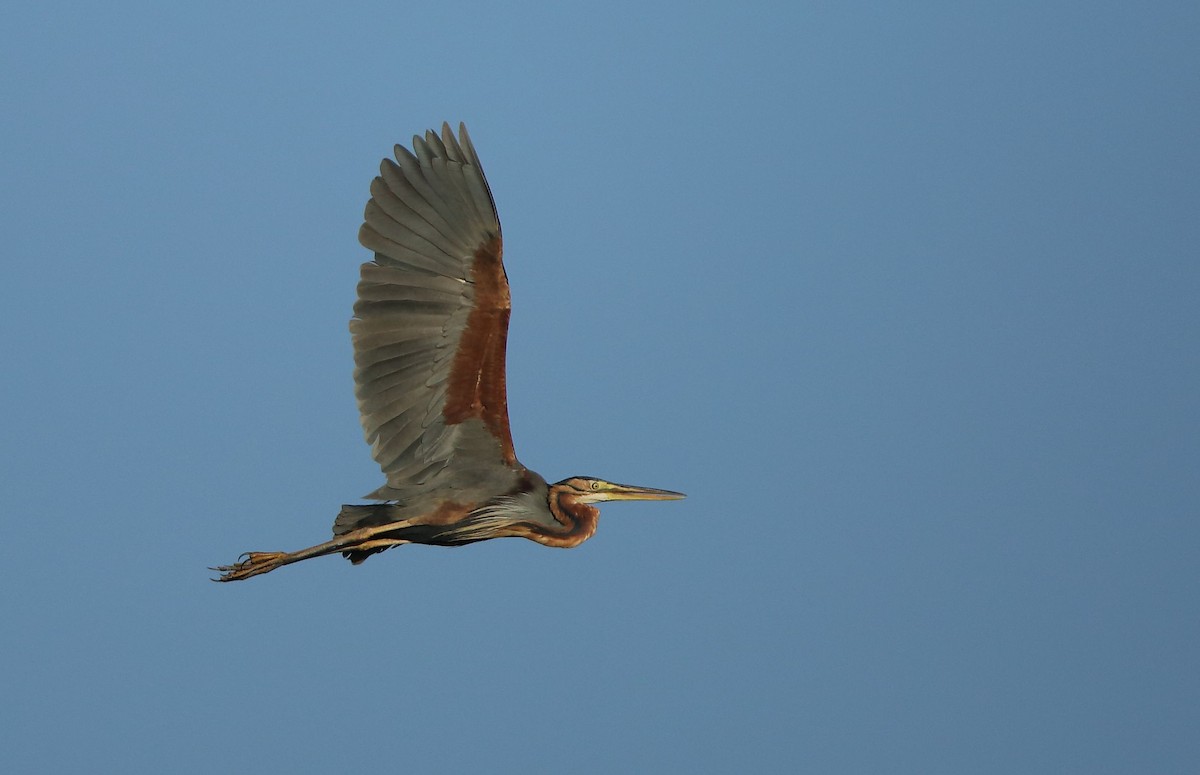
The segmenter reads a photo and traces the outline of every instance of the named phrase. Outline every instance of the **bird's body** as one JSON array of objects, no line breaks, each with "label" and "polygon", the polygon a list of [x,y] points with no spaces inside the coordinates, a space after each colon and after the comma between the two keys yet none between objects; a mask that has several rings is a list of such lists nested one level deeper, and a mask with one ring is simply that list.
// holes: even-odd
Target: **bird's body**
[{"label": "bird's body", "polygon": [[375,553],[407,542],[451,546],[501,537],[523,537],[551,547],[574,547],[594,534],[599,511],[591,503],[609,500],[652,500],[682,498],[677,492],[619,485],[588,477],[573,477],[551,485],[517,461],[509,426],[505,381],[505,352],[511,301],[503,264],[501,230],[490,191],[466,129],[461,124],[458,139],[444,123],[440,137],[431,131],[413,140],[413,153],[397,145],[395,162],[385,160],[372,186],[359,241],[375,253],[375,261],[363,264],[351,328],[355,354],[356,395],[366,437],[387,482],[366,497],[382,503],[343,506],[335,522],[333,540],[296,552],[251,552],[235,565],[219,567],[222,582],[243,579],[301,560],[341,551],[356,564]]}]

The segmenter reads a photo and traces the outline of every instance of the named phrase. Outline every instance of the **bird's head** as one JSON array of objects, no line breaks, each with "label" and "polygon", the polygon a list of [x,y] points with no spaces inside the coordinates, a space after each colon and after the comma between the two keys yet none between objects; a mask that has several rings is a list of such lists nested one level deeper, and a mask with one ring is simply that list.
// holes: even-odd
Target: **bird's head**
[{"label": "bird's head", "polygon": [[614,483],[591,477],[572,477],[559,482],[555,486],[571,493],[577,502],[586,503],[626,500],[668,500],[681,499],[687,497],[682,493],[660,489],[633,486]]}]

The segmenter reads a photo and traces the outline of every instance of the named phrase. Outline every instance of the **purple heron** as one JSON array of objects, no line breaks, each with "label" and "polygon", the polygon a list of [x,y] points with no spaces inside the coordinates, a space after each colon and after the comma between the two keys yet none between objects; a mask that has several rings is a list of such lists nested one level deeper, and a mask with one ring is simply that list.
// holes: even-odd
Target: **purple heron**
[{"label": "purple heron", "polygon": [[522,537],[550,547],[576,547],[595,533],[599,512],[593,504],[605,501],[679,499],[685,495],[672,491],[623,485],[589,477],[573,477],[551,484],[518,462],[511,437],[506,398],[505,352],[510,311],[509,285],[502,261],[501,230],[491,193],[465,125],[460,124],[458,139],[445,123],[440,136],[432,130],[413,138],[413,152],[396,145],[394,161],[386,158],[372,184],[358,241],[374,253],[374,260],[363,264],[350,328],[354,347],[356,396],[366,438],[387,482],[366,497],[376,503],[343,506],[335,521],[332,540],[294,552],[247,552],[233,565],[217,567],[220,582],[245,579],[306,559],[342,552],[354,565],[387,548],[411,543],[456,546],[501,537]]}]

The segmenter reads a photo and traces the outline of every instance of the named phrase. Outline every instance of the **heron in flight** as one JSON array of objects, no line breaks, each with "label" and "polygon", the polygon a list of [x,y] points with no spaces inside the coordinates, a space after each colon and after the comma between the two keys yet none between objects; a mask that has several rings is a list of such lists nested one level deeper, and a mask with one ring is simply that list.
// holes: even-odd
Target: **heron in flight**
[{"label": "heron in flight", "polygon": [[679,492],[618,484],[592,477],[573,477],[551,484],[517,460],[510,432],[505,385],[505,357],[510,308],[509,286],[502,261],[501,229],[490,190],[465,126],[460,123],[458,138],[445,123],[440,136],[432,130],[413,138],[413,153],[397,144],[394,161],[385,158],[373,183],[358,241],[374,253],[374,261],[363,264],[351,328],[355,360],[356,397],[366,438],[387,482],[365,497],[377,503],[343,506],[333,525],[334,539],[296,552],[247,552],[233,565],[217,567],[220,582],[245,579],[303,560],[339,552],[357,565],[373,554],[408,543],[455,546],[501,537],[522,537],[550,547],[574,548],[595,534],[599,513],[595,503],[619,500],[666,500],[684,498]]}]

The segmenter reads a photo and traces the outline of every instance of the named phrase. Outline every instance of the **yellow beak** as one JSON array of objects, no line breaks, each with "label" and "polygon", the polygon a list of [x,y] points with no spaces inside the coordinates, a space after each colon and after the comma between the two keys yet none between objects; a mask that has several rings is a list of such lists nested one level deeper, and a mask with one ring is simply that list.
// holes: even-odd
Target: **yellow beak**
[{"label": "yellow beak", "polygon": [[600,481],[594,483],[591,491],[580,499],[589,502],[598,502],[624,500],[669,500],[682,499],[686,497],[683,493],[667,490],[632,486]]}]

